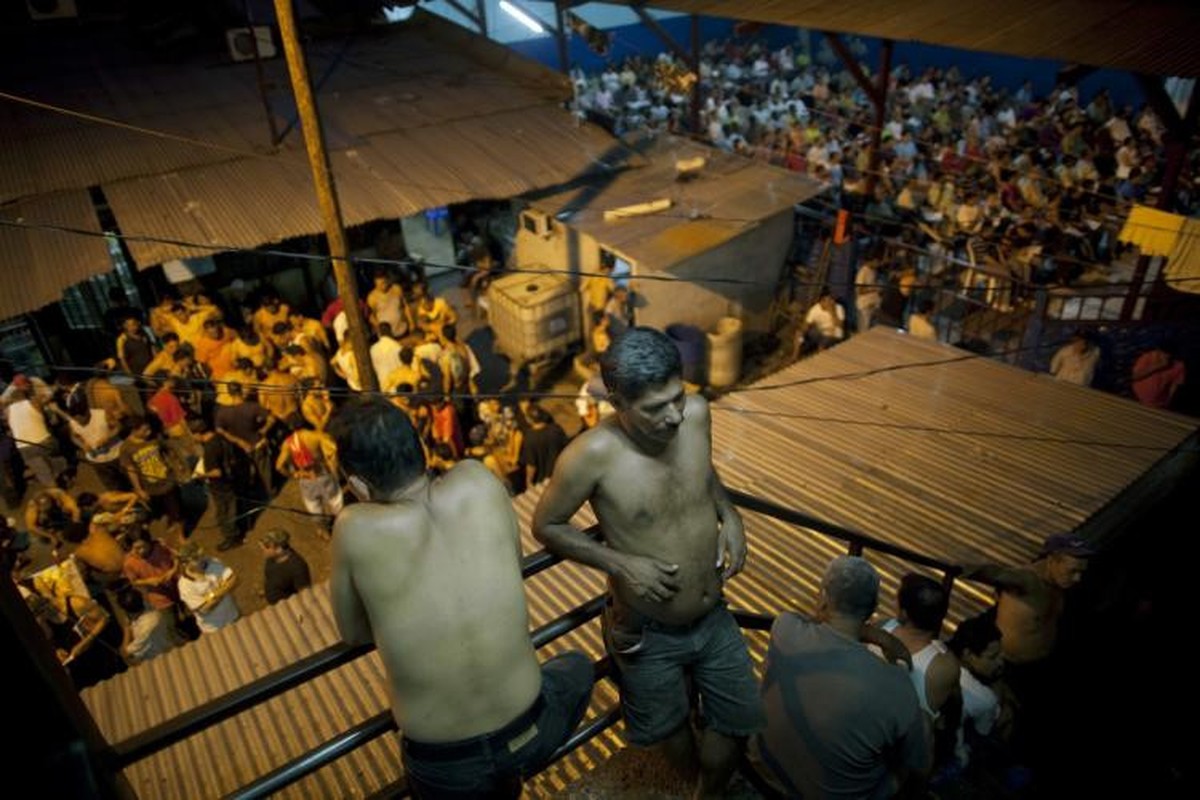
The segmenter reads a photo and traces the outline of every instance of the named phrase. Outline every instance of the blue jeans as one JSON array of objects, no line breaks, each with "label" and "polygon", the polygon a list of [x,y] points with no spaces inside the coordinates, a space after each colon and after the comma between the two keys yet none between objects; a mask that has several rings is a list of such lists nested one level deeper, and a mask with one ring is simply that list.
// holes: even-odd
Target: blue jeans
[{"label": "blue jeans", "polygon": [[705,615],[687,625],[667,625],[614,605],[608,607],[605,619],[605,644],[620,672],[621,699],[629,743],[648,747],[667,738],[687,722],[691,709],[689,678],[700,696],[700,710],[705,727],[728,737],[746,737],[764,728],[765,715],[746,642],[735,620],[722,601]]},{"label": "blue jeans", "polygon": [[412,793],[421,800],[453,798],[519,798],[523,780],[545,766],[558,748],[574,731],[589,706],[594,677],[592,663],[579,652],[568,652],[555,657],[543,664],[541,693],[531,708],[497,731],[451,743],[424,743],[403,738],[401,745],[402,758]]}]

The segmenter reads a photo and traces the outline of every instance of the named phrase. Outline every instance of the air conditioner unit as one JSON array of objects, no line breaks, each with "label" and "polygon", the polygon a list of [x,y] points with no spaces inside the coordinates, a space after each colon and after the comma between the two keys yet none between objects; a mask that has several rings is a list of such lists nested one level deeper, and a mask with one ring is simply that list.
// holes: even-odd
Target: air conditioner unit
[{"label": "air conditioner unit", "polygon": [[270,27],[266,26],[255,26],[251,28],[244,27],[226,30],[226,36],[230,54],[232,59],[237,62],[253,60],[255,56],[255,42],[257,42],[258,57],[263,59],[274,58],[277,54]]},{"label": "air conditioner unit", "polygon": [[529,233],[545,238],[550,236],[553,230],[551,218],[547,214],[534,210],[526,210],[521,213],[521,226]]},{"label": "air conditioner unit", "polygon": [[26,0],[27,9],[32,20],[39,20],[73,18],[79,17],[75,0]]}]

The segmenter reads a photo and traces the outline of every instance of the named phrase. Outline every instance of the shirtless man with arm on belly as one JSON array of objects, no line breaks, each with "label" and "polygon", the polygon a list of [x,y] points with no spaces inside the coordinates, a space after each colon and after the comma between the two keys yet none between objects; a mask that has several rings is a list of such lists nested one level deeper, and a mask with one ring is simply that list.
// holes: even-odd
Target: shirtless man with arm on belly
[{"label": "shirtless man with arm on belly", "polygon": [[[629,741],[643,746],[661,743],[673,762],[694,769],[697,746],[689,723],[690,707],[686,678],[689,673],[702,699],[706,726],[699,739],[699,796],[719,796],[730,776],[745,738],[761,728],[764,719],[746,643],[722,599],[723,582],[741,570],[747,550],[742,524],[711,464],[711,415],[703,397],[684,395],[679,353],[666,335],[648,328],[634,328],[615,341],[602,359],[602,373],[616,414],[575,439],[560,456],[551,480],[534,514],[533,533],[553,552],[604,571],[609,576],[610,592],[605,641],[620,670],[622,698]],[[595,542],[569,523],[584,502],[590,502],[599,520],[604,542]]]},{"label": "shirtless man with arm on belly", "polygon": [[364,502],[344,508],[335,522],[332,598],[339,633],[351,645],[374,640],[388,675],[394,716],[402,734],[402,754],[411,787],[418,798],[469,797],[520,797],[522,778],[544,765],[581,720],[590,699],[593,675],[591,662],[580,653],[565,653],[539,667],[529,635],[517,522],[506,491],[479,462],[464,461],[435,481],[426,476],[422,446],[406,414],[381,398],[348,403],[330,426],[350,488]]}]

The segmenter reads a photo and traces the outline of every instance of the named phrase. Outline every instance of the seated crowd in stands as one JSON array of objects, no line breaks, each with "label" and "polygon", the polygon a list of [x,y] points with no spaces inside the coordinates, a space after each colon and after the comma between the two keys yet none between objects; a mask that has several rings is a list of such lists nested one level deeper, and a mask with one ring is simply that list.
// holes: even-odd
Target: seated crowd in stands
[{"label": "seated crowd in stands", "polygon": [[[651,58],[634,56],[591,75],[574,69],[576,110],[610,125],[617,133],[681,133],[690,129],[689,107],[692,78],[699,78],[699,137],[716,147],[811,176],[829,190],[816,204],[855,211],[855,235],[888,240],[895,257],[871,264],[870,285],[856,275],[857,286],[907,284],[906,298],[941,274],[951,262],[1024,283],[1071,284],[1090,271],[1103,270],[1120,251],[1117,235],[1132,203],[1156,204],[1166,165],[1165,126],[1150,107],[1116,106],[1105,89],[1083,98],[1076,86],[1059,84],[1046,96],[1037,96],[1028,80],[1016,92],[994,85],[988,76],[968,77],[954,67],[916,71],[901,63],[891,71],[879,153],[872,152],[876,113],[866,93],[823,41],[815,57],[791,45],[773,49],[753,38],[738,37],[704,43],[696,77],[670,52]],[[1200,150],[1194,148],[1186,155],[1174,193],[1163,207],[1188,216],[1200,209],[1200,194],[1194,190]],[[1023,298],[977,272],[961,276],[986,303],[1005,310]],[[850,40],[860,58],[866,48]]]}]

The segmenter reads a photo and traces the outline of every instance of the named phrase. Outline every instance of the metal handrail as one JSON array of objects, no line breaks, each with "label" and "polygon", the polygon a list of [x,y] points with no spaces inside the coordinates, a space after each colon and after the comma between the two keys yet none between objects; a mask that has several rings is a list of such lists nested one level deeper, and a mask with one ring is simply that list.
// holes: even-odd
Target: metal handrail
[{"label": "metal handrail", "polygon": [[[247,685],[212,700],[113,745],[108,755],[108,762],[116,771],[171,746],[206,728],[221,722],[303,683],[348,663],[374,650],[372,643],[353,646],[339,642],[254,681]],[[522,559],[522,575],[525,580],[560,562],[558,557],[543,549]],[[543,628],[561,622],[562,617]],[[577,608],[563,616],[580,612]],[[594,534],[598,529],[594,527],[587,532]],[[541,646],[535,638],[535,647]]]},{"label": "metal handrail", "polygon": [[[373,643],[352,646],[340,642],[112,746],[108,763],[117,771],[258,704],[373,651]],[[390,710],[375,715],[228,795],[239,800],[266,797],[397,727]],[[869,549],[941,571],[949,590],[962,568],[850,529],[843,528],[744,492],[727,489],[734,503],[743,508],[845,541],[849,553],[856,554]],[[531,632],[533,646],[537,649],[586,623],[600,615],[607,596],[600,594]],[[619,704],[577,731],[556,752],[551,761],[557,760],[615,723],[620,716]],[[561,559],[543,549],[522,559],[522,579],[527,579],[557,564]],[[774,620],[773,616],[733,609],[732,613],[741,628],[768,631]],[[378,791],[375,795],[391,797],[407,794],[407,783],[402,779]],[[596,664],[596,681],[604,677],[612,669],[607,657]],[[586,531],[596,537],[598,525]]]},{"label": "metal handrail", "polygon": [[856,555],[868,549],[937,570],[948,576],[957,577],[962,571],[960,566],[918,553],[901,546],[815,518],[765,499],[734,489],[725,487],[735,505],[792,524],[812,530],[847,542],[849,554]]},{"label": "metal handrail", "polygon": [[[269,796],[383,734],[399,730],[391,711],[385,711],[371,717],[227,795],[225,800],[254,800]],[[537,629],[531,635],[533,646],[538,648],[598,617],[605,603],[605,595],[598,595]],[[556,752],[551,761],[555,760],[596,735],[614,722],[619,716],[619,709],[614,717],[611,711],[574,733]],[[404,796],[407,792],[407,783],[403,778],[376,793],[386,797]],[[611,662],[606,656],[594,665],[594,680],[598,681],[611,673]],[[611,717],[610,721],[597,728],[597,721]]]}]

